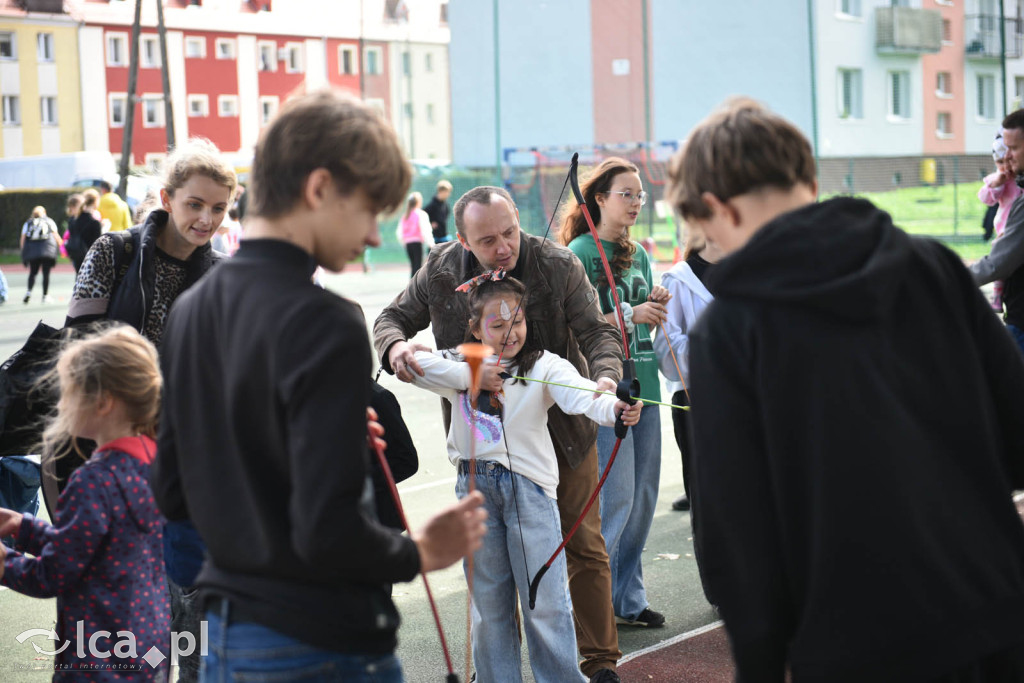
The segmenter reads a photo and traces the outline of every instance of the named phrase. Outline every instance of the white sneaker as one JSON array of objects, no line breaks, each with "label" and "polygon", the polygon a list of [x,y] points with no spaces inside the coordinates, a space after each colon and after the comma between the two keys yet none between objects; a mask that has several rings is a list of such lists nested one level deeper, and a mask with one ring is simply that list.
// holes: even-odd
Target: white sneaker
[{"label": "white sneaker", "polygon": [[54,301],[53,297],[49,295],[44,295],[42,298],[42,303],[45,304],[53,303]]}]

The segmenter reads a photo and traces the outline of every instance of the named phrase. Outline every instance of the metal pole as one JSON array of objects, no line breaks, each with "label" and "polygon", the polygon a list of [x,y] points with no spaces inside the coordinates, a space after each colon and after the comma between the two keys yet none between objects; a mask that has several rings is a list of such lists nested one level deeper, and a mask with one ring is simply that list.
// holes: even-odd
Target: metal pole
[{"label": "metal pole", "polygon": [[813,0],[807,0],[808,36],[810,75],[811,116],[812,134],[811,139],[815,160],[818,160],[818,120],[817,97],[816,58]]},{"label": "metal pole", "polygon": [[365,75],[364,52],[365,48],[364,41],[364,0],[360,0],[360,25],[358,43],[358,47],[359,53],[356,62],[359,68],[359,81],[360,99],[365,101]]},{"label": "metal pole", "polygon": [[167,148],[169,153],[176,145],[172,103],[169,79],[169,67],[167,57],[166,32],[163,10],[163,0],[157,0],[157,23],[161,60],[162,87],[163,91]]},{"label": "metal pole", "polygon": [[494,46],[494,96],[495,118],[495,166],[496,186],[502,186],[502,159],[501,154],[502,150],[501,139],[500,68],[499,17],[499,0],[493,0],[492,5],[493,42]]},{"label": "metal pole", "polygon": [[999,0],[1000,44],[1001,48],[1000,53],[1000,58],[1002,89],[1002,115],[1004,119],[1007,114],[1007,77],[1006,54],[1005,7],[1004,0]]},{"label": "metal pole", "polygon": [[953,157],[953,197],[954,219],[954,223],[953,227],[954,235],[958,235],[959,210],[958,201],[958,185],[959,163],[959,157]]},{"label": "metal pole", "polygon": [[129,68],[129,77],[124,131],[122,145],[122,153],[119,168],[120,178],[117,189],[117,194],[123,199],[126,194],[129,165],[131,155],[138,71],[139,42],[141,18],[141,6],[142,0],[136,0],[134,19],[131,37],[131,48]]},{"label": "metal pole", "polygon": [[414,113],[412,81],[413,61],[410,38],[407,32],[406,45],[406,57],[402,66],[408,65],[408,72],[406,75],[406,87],[408,104],[409,146],[409,157],[415,160],[414,145]]},{"label": "metal pole", "polygon": [[[643,67],[644,109],[644,141],[645,145],[642,153],[648,155],[648,160],[651,151],[652,133],[650,102],[650,78],[648,20],[648,0],[642,0],[641,4],[642,10],[642,33]],[[653,238],[654,227],[653,223],[654,215],[654,204],[653,200],[647,210],[648,237]],[[651,256],[653,260],[653,249]]]}]

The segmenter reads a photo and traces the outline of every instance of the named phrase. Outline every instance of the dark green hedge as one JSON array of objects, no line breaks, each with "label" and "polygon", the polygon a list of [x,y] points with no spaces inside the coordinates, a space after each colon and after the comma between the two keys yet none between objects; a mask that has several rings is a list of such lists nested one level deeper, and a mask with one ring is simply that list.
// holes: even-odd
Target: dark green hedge
[{"label": "dark green hedge", "polygon": [[56,223],[63,234],[66,224],[65,208],[67,197],[76,191],[70,188],[66,190],[49,189],[45,190],[22,190],[0,191],[0,250],[18,250],[21,229],[25,221],[30,217],[32,209],[39,204],[46,208],[47,213]]}]

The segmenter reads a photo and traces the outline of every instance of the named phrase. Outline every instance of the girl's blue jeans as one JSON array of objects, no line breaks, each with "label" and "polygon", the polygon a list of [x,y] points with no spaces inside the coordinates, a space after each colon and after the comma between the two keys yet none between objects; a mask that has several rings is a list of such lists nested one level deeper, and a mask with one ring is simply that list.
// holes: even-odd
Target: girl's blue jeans
[{"label": "girl's blue jeans", "polygon": [[[564,683],[585,680],[578,666],[576,640],[564,553],[560,554],[540,583],[535,610],[530,610],[528,602],[530,581],[561,542],[561,526],[556,501],[530,480],[492,461],[476,461],[475,485],[485,498],[484,508],[488,511],[487,530],[482,547],[474,554],[472,624],[472,652],[478,681],[497,683],[521,681],[521,648],[515,616],[517,590],[521,604],[531,669],[537,683]],[[460,500],[469,492],[469,462],[460,461],[456,490]]]}]

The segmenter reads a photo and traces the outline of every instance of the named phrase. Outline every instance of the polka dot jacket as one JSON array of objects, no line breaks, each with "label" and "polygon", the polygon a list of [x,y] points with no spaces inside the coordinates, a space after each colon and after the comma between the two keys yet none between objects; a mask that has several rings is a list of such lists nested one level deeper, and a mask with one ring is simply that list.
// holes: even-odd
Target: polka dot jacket
[{"label": "polka dot jacket", "polygon": [[[69,643],[54,659],[54,681],[167,681],[169,669],[170,622],[168,592],[162,558],[162,521],[148,483],[149,464],[157,448],[149,437],[127,437],[105,445],[72,474],[58,503],[53,526],[26,513],[17,536],[15,549],[8,553],[2,583],[22,594],[43,598],[57,596],[57,640],[43,643],[54,651]],[[46,623],[26,626],[45,628]]]}]

